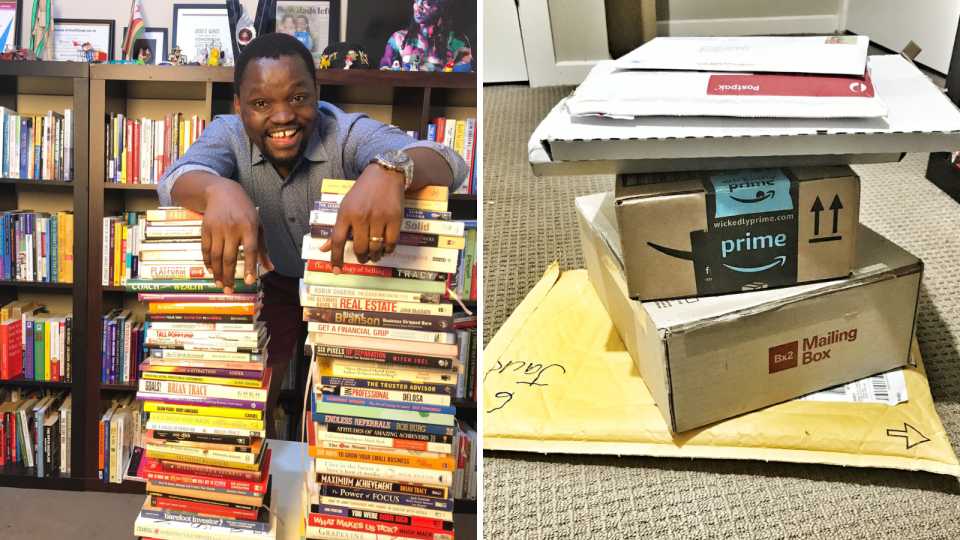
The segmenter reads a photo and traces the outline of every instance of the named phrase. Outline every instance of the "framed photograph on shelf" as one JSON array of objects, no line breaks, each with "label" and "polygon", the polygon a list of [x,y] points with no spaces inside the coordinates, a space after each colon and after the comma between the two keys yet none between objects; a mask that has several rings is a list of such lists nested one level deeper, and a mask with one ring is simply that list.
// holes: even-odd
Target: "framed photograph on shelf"
[{"label": "framed photograph on shelf", "polygon": [[340,41],[340,0],[275,0],[276,6],[274,14],[276,23],[276,32],[289,34],[301,41],[310,51],[314,59],[315,65],[319,67],[323,50],[329,45]]},{"label": "framed photograph on shelf", "polygon": [[[166,61],[168,54],[167,50],[168,46],[168,30],[165,28],[153,27],[146,27],[144,37],[136,41],[133,46],[132,57],[134,60],[139,59],[143,55],[144,64],[155,65],[159,62]],[[122,41],[125,43],[128,27],[124,27]]]},{"label": "framed photograph on shelf", "polygon": [[[60,19],[54,18],[54,53],[53,60],[60,61],[86,62],[95,59],[114,60],[114,40],[115,20],[75,19]],[[96,56],[91,57],[82,52],[86,50],[93,51]]]},{"label": "framed photograph on shelf", "polygon": [[14,46],[19,47],[21,40],[21,26],[19,23],[22,19],[22,0],[14,1],[0,1],[0,52],[6,51],[7,46]]},{"label": "framed photograph on shelf", "polygon": [[234,65],[234,56],[227,8],[225,4],[174,4],[173,11],[172,47],[180,47],[182,53],[192,62],[207,45],[219,46],[221,52],[220,65]]},{"label": "framed photograph on shelf", "polygon": [[[372,69],[390,69],[395,63],[401,68],[414,53],[421,59],[416,69],[423,71],[442,71],[449,66],[452,71],[475,71],[477,66],[477,26],[477,0],[349,0],[347,4],[346,31],[344,41],[360,43],[368,53]],[[428,40],[423,35],[435,36]]]}]

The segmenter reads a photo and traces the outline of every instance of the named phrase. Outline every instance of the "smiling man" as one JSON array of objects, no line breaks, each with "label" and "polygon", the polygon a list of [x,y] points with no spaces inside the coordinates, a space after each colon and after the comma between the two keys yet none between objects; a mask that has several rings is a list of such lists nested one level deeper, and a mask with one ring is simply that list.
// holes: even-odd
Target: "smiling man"
[{"label": "smiling man", "polygon": [[364,263],[392,252],[399,237],[404,193],[435,184],[456,190],[467,176],[467,166],[457,153],[441,144],[413,139],[402,132],[360,114],[347,114],[328,103],[318,102],[315,69],[310,52],[300,41],[284,33],[262,35],[246,46],[235,65],[235,116],[217,116],[187,152],[161,178],[158,189],[162,206],[180,205],[204,214],[201,242],[205,264],[225,293],[233,293],[235,271],[242,245],[244,282],[254,283],[257,260],[269,273],[263,276],[264,304],[260,314],[271,336],[267,354],[273,373],[268,404],[268,437],[275,437],[271,413],[291,356],[301,357],[300,344],[302,313],[298,291],[304,268],[301,256],[302,238],[310,232],[309,214],[320,195],[323,178],[357,180],[342,202],[332,236],[323,249],[332,251],[333,273],[342,271],[344,243],[352,232],[356,257]]}]

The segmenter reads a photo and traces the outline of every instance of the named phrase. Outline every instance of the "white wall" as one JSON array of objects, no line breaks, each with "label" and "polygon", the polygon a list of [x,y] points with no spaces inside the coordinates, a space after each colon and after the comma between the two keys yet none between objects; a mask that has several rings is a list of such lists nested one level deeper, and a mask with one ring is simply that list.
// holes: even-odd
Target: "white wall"
[{"label": "white wall", "polygon": [[[77,19],[115,19],[114,59],[122,59],[122,37],[123,29],[129,22],[132,0],[54,0],[54,18]],[[141,11],[146,27],[167,28],[168,39],[173,40],[173,4],[207,4],[225,6],[225,2],[214,3],[201,0],[140,0]],[[28,48],[30,44],[30,31],[32,24],[32,1],[23,0],[21,45]],[[258,0],[239,0],[251,19],[255,18]],[[347,0],[341,4],[341,35],[344,34]],[[168,44],[168,50],[172,49],[172,45]]]},{"label": "white wall", "polygon": [[906,3],[893,0],[849,0],[849,9],[847,14],[846,29],[857,34],[869,36],[873,42],[892,50],[899,51],[912,40],[924,50],[917,56],[916,61],[946,74],[949,68],[960,15],[960,2],[953,0],[930,0]]},{"label": "white wall", "polygon": [[837,32],[843,0],[834,0],[657,0],[658,36],[737,35],[787,34],[804,33],[832,33]]}]

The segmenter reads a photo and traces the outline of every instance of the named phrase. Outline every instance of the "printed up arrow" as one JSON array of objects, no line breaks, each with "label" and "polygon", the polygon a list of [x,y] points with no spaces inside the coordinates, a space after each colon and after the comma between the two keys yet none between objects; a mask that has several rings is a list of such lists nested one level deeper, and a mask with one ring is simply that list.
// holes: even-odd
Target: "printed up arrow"
[{"label": "printed up arrow", "polygon": [[891,437],[903,437],[906,441],[906,448],[909,449],[922,443],[930,441],[930,439],[926,437],[912,426],[904,422],[904,430],[887,429],[887,435]]},{"label": "printed up arrow", "polygon": [[843,208],[843,206],[839,198],[837,194],[831,204],[829,209],[833,211],[833,228],[832,233],[836,234],[838,230],[838,216],[839,210]]},{"label": "printed up arrow", "polygon": [[810,212],[815,212],[815,221],[814,234],[815,236],[819,235],[820,219],[820,212],[824,211],[824,207],[819,197],[817,196],[813,205]]}]

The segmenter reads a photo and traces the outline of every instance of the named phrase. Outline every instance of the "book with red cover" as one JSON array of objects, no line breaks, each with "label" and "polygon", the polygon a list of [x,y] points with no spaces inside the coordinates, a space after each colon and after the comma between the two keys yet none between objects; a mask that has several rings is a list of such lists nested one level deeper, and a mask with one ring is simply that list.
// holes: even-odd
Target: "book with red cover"
[{"label": "book with red cover", "polygon": [[232,479],[226,479],[208,476],[172,473],[164,471],[160,460],[150,459],[144,469],[144,477],[148,479],[184,484],[185,489],[195,486],[228,489],[256,494],[266,493],[268,484],[271,451],[269,448],[262,473],[262,479],[259,483]]},{"label": "book with red cover", "polygon": [[171,473],[202,476],[251,482],[260,482],[267,477],[269,459],[270,455],[268,450],[267,457],[264,461],[265,465],[258,471],[252,471],[223,467],[167,460],[160,460],[160,465],[163,471]]}]

